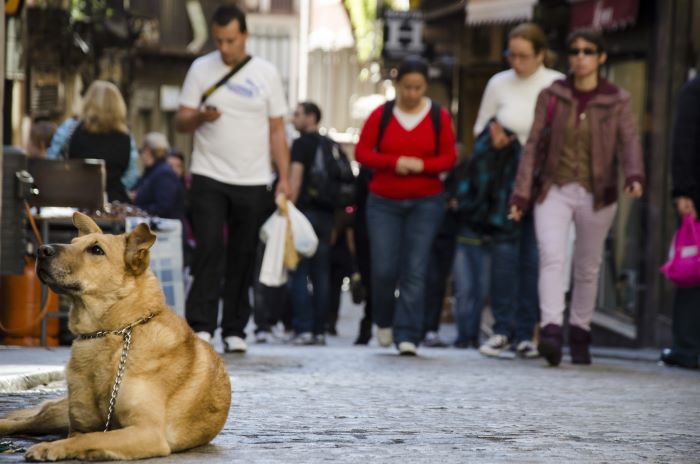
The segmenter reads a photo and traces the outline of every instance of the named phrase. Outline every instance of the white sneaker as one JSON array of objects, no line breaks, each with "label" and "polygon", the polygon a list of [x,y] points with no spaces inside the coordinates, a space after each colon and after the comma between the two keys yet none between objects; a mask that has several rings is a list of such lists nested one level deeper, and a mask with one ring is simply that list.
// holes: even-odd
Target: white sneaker
[{"label": "white sneaker", "polygon": [[417,349],[415,344],[411,342],[400,342],[398,346],[399,353],[400,355],[409,356],[415,356],[417,352]]},{"label": "white sneaker", "polygon": [[255,341],[260,344],[269,342],[272,336],[270,332],[265,331],[261,331],[255,334]]},{"label": "white sneaker", "polygon": [[425,335],[424,339],[421,344],[427,347],[433,347],[442,348],[447,347],[447,343],[440,339],[438,333],[433,331],[428,331]]},{"label": "white sneaker", "polygon": [[224,346],[224,351],[227,353],[245,353],[247,350],[247,345],[244,339],[240,337],[236,336],[230,336],[223,339]]},{"label": "white sneaker", "polygon": [[205,331],[199,331],[201,332],[196,332],[195,335],[199,338],[208,343],[212,343],[211,342],[212,337],[210,333]]},{"label": "white sneaker", "polygon": [[386,328],[378,328],[376,335],[379,345],[383,347],[390,347],[393,343],[393,329],[390,327]]},{"label": "white sneaker", "polygon": [[306,346],[315,344],[314,335],[310,332],[304,332],[297,335],[292,338],[291,343],[297,346]]},{"label": "white sneaker", "polygon": [[505,352],[509,350],[511,345],[505,335],[494,334],[479,348],[479,352],[484,355],[494,357],[499,357]]},{"label": "white sneaker", "polygon": [[522,340],[517,346],[516,351],[519,356],[530,359],[539,357],[539,353],[536,346],[532,341],[528,340]]}]

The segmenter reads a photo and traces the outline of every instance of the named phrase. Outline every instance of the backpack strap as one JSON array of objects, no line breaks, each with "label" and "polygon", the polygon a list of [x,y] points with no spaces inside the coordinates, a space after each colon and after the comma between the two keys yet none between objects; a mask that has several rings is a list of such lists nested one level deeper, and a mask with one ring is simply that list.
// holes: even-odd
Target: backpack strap
[{"label": "backpack strap", "polygon": [[436,157],[439,153],[440,143],[441,121],[441,108],[439,104],[431,99],[431,117],[435,134],[435,153]]},{"label": "backpack strap", "polygon": [[379,151],[380,143],[382,139],[386,128],[393,114],[394,104],[395,106],[395,100],[389,100],[384,104],[379,126],[377,138],[375,145],[375,151]]},{"label": "backpack strap", "polygon": [[[395,100],[389,100],[384,105],[380,121],[377,139],[375,145],[375,150],[379,152],[379,146],[384,134],[386,128],[393,114],[393,110],[395,105]],[[438,155],[440,146],[439,141],[441,129],[441,108],[439,104],[431,100],[431,111],[430,109],[432,123],[435,133],[435,155]]]}]

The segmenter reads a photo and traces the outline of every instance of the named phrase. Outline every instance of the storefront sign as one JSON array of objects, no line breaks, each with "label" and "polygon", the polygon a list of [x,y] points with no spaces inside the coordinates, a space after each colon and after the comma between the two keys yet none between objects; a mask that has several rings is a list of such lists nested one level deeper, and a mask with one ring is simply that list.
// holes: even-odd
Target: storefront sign
[{"label": "storefront sign", "polygon": [[597,29],[612,30],[622,28],[635,23],[637,17],[639,8],[639,0],[582,0],[572,4],[571,15],[571,30],[583,27],[592,27]]},{"label": "storefront sign", "polygon": [[421,11],[393,11],[387,10],[384,14],[385,29],[383,54],[386,58],[399,59],[408,55],[419,55],[424,51],[425,47],[422,38],[424,23],[423,16]]}]

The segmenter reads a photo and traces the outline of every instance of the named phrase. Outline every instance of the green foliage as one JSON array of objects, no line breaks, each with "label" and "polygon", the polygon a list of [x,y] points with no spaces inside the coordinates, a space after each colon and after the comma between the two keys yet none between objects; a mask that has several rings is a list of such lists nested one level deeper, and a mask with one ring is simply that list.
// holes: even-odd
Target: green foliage
[{"label": "green foliage", "polygon": [[87,22],[94,18],[112,17],[113,11],[108,5],[108,0],[71,0],[70,7],[70,17],[73,22]]},{"label": "green foliage", "polygon": [[344,2],[349,14],[355,37],[358,60],[361,62],[367,62],[379,57],[382,44],[382,33],[377,23],[377,0],[345,0]]}]

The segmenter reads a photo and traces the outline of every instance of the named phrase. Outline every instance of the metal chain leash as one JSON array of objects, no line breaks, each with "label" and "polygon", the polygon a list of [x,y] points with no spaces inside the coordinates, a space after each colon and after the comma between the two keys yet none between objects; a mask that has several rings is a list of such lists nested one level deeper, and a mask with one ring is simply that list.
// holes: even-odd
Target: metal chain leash
[{"label": "metal chain leash", "polygon": [[121,331],[124,339],[119,365],[112,390],[104,432],[108,432],[111,419],[114,409],[116,403],[116,399],[120,388],[124,373],[131,342],[131,335],[132,327],[129,326]]},{"label": "metal chain leash", "polygon": [[115,406],[117,397],[124,374],[128,355],[131,343],[131,338],[132,330],[134,326],[146,323],[156,316],[155,312],[149,314],[129,324],[118,330],[99,331],[91,333],[78,335],[75,341],[87,340],[99,338],[109,335],[119,335],[123,337],[123,344],[116,376],[112,390],[104,432],[108,431]]}]

